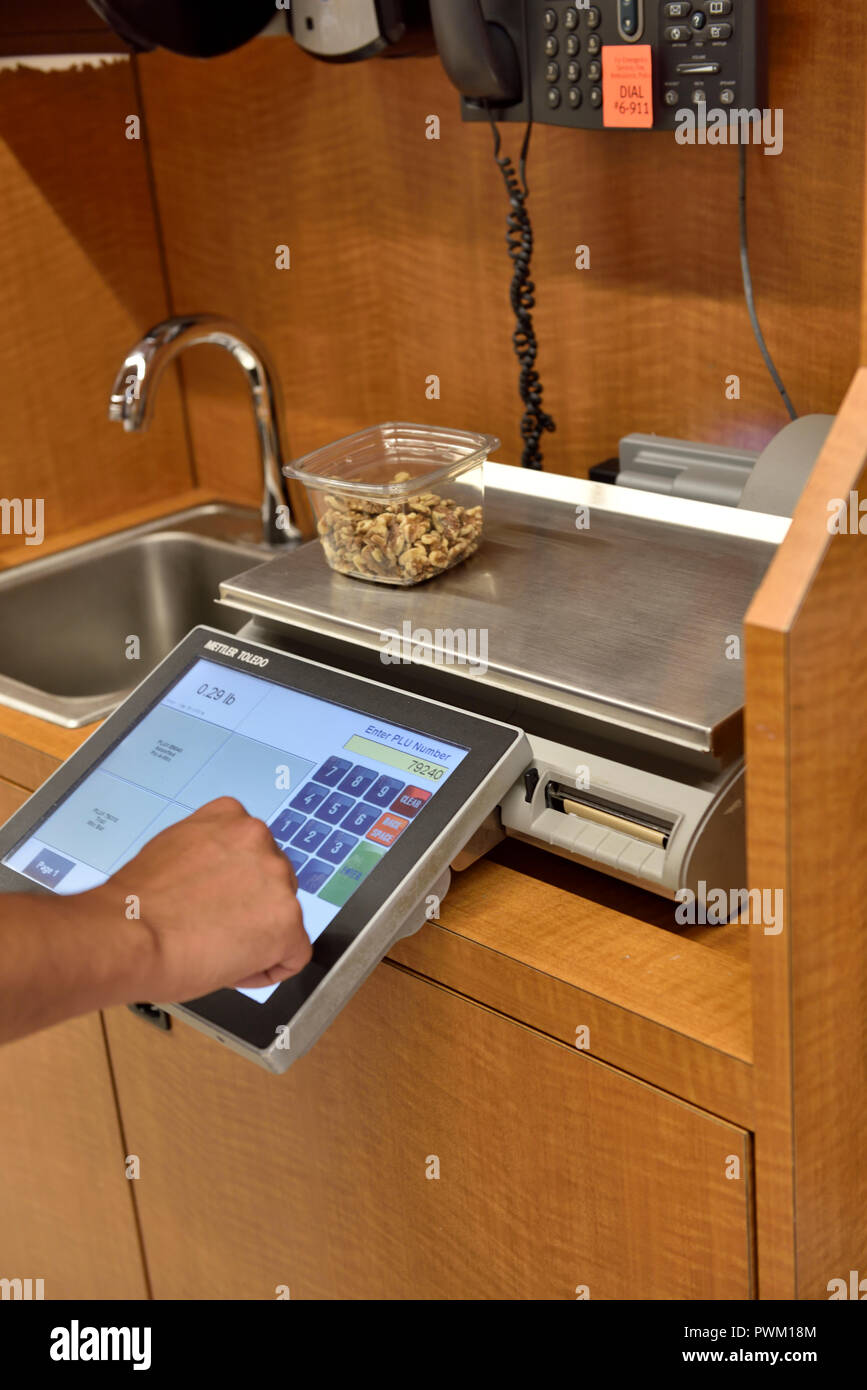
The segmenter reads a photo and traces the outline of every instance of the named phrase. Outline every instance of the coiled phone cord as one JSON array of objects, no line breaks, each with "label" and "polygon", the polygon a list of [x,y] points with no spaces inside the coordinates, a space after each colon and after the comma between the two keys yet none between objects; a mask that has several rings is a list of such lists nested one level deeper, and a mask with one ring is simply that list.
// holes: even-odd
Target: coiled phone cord
[{"label": "coiled phone cord", "polygon": [[535,304],[535,285],[529,275],[533,248],[533,231],[526,205],[528,190],[526,178],[526,161],[533,122],[528,123],[521,149],[519,163],[520,179],[509,156],[500,156],[501,141],[498,127],[490,110],[489,113],[494,139],[494,157],[503,175],[510,202],[506,239],[508,252],[515,268],[509,295],[517,323],[512,340],[520,365],[519,390],[525,409],[521,425],[521,433],[524,444],[521,462],[522,467],[541,471],[543,456],[538,446],[542,433],[555,430],[555,423],[542,407],[543,388],[535,365],[538,348],[532,315]]}]

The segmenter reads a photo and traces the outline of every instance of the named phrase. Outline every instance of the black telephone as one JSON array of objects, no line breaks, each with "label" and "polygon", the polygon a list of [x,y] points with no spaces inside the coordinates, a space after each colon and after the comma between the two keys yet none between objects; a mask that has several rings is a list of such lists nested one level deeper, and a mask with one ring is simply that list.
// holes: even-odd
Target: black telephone
[{"label": "black telephone", "polygon": [[[612,126],[674,130],[678,111],[685,108],[752,109],[765,107],[765,0],[577,0],[430,0],[431,19],[440,56],[450,78],[461,93],[464,120],[486,120],[490,111],[498,120],[539,122],[575,128],[598,129]],[[629,48],[634,48],[635,72],[644,67],[643,78],[608,77]]]}]

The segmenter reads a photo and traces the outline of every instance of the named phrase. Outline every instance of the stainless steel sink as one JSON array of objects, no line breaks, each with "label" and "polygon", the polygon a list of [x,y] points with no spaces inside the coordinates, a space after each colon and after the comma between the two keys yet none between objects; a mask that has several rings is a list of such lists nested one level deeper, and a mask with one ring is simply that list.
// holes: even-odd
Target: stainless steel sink
[{"label": "stainless steel sink", "polygon": [[217,605],[219,582],[248,568],[253,559],[267,560],[272,554],[260,541],[261,521],[257,512],[217,503],[182,512],[0,573],[0,703],[72,729],[106,716],[194,625],[205,623],[234,633],[245,622],[245,614]]}]

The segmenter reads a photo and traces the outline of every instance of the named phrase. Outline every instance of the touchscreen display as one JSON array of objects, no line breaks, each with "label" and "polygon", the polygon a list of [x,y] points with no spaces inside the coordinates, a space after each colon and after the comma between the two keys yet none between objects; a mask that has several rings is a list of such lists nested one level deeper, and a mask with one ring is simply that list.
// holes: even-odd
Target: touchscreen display
[{"label": "touchscreen display", "polygon": [[[60,894],[75,894],[102,884],[159,832],[218,796],[233,795],[251,815],[264,820],[296,871],[305,928],[314,941],[461,762],[468,750],[354,710],[206,660],[197,661],[3,862],[11,868]],[[278,986],[241,991],[261,1003]]]}]

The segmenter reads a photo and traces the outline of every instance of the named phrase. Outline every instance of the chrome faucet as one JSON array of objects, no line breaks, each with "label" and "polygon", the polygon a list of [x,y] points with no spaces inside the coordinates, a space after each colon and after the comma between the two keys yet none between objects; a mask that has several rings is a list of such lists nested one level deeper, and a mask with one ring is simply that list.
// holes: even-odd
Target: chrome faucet
[{"label": "chrome faucet", "polygon": [[170,318],[151,328],[141,340],[130,349],[115,380],[109,404],[109,420],[121,422],[127,431],[145,429],[152,414],[156,385],[166,365],[181,351],[196,344],[215,344],[226,349],[244,370],[252,395],[263,473],[262,523],[265,544],[276,547],[301,538],[301,533],[294,523],[281,469],[284,453],[281,428],[282,404],[277,378],[267,353],[253,339],[242,337],[238,324],[214,315],[198,314]]}]

